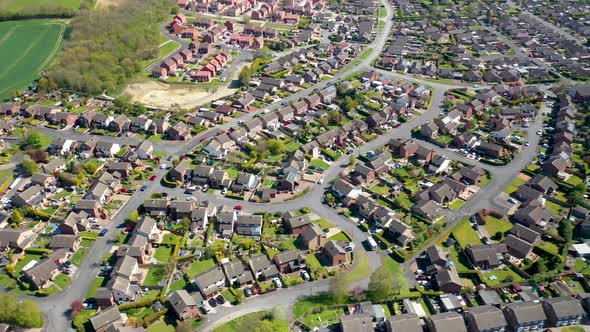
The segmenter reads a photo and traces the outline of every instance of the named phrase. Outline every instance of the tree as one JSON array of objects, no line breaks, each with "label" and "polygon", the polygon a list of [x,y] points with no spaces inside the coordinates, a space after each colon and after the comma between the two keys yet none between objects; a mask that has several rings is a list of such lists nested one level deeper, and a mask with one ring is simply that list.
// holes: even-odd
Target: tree
[{"label": "tree", "polygon": [[276,155],[282,153],[285,149],[285,145],[283,141],[278,139],[271,139],[267,141],[267,147],[270,152],[272,155]]},{"label": "tree", "polygon": [[41,136],[39,132],[33,131],[26,138],[24,142],[24,147],[30,149],[37,149],[41,147]]},{"label": "tree", "polygon": [[357,160],[355,155],[350,155],[350,165],[355,165]]},{"label": "tree", "polygon": [[326,202],[331,206],[335,206],[336,204],[336,200],[333,194],[331,193],[327,193],[326,196]]},{"label": "tree", "polygon": [[24,219],[24,217],[22,213],[19,209],[15,209],[12,214],[11,217],[11,223],[13,223],[17,225],[20,225]]},{"label": "tree", "polygon": [[78,300],[74,300],[70,305],[71,313],[72,316],[74,316],[84,309],[84,307],[82,301]]},{"label": "tree", "polygon": [[277,305],[272,308],[272,309],[269,313],[269,319],[272,320],[280,320],[284,319],[285,315],[285,313],[283,307]]},{"label": "tree", "polygon": [[571,222],[567,219],[561,219],[560,223],[559,224],[559,231],[560,235],[564,238],[566,242],[568,242],[572,241],[573,233],[573,229]]},{"label": "tree", "polygon": [[0,322],[1,322],[20,327],[31,328],[37,328],[42,326],[43,322],[40,310],[36,302],[29,299],[26,299],[19,303],[17,297],[11,294],[5,294],[0,296]]},{"label": "tree", "polygon": [[247,25],[248,24],[249,24],[251,19],[249,15],[243,15],[242,18],[242,23]]},{"label": "tree", "polygon": [[36,162],[44,162],[44,163],[48,161],[48,156],[47,152],[41,149],[35,149],[37,150],[32,150],[27,153],[32,160]]},{"label": "tree", "polygon": [[251,69],[249,66],[245,66],[241,71],[239,75],[239,80],[241,85],[244,86],[248,86],[252,77],[252,74]]},{"label": "tree", "polygon": [[407,287],[405,284],[406,282],[398,266],[396,271],[392,274],[385,266],[381,266],[371,275],[367,292],[368,298],[373,302],[377,303],[392,299],[394,295],[399,294],[400,290]]},{"label": "tree", "polygon": [[327,127],[329,123],[329,119],[326,117],[321,117],[318,121],[319,125],[323,127]]},{"label": "tree", "polygon": [[236,303],[240,304],[244,302],[245,297],[242,291],[240,290],[238,290],[235,294],[235,299]]},{"label": "tree", "polygon": [[345,303],[348,299],[350,288],[350,283],[343,275],[339,273],[332,280],[330,287],[330,292],[335,299],[337,303]]},{"label": "tree", "polygon": [[24,171],[26,175],[31,176],[39,171],[39,167],[37,165],[33,160],[29,159],[25,159],[22,163],[22,166]]},{"label": "tree", "polygon": [[126,218],[126,221],[132,223],[137,223],[139,217],[139,213],[138,210],[133,210],[130,215]]}]

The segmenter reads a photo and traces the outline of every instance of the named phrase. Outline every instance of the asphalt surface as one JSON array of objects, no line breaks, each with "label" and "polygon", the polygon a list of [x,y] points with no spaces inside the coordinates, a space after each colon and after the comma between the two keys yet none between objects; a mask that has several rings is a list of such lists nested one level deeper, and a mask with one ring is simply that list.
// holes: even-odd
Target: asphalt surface
[{"label": "asphalt surface", "polygon": [[[167,192],[182,199],[186,197],[180,190],[163,187],[159,181],[164,176],[167,171],[158,169],[156,173],[158,181],[147,181],[147,191],[136,191],[130,199],[117,213],[106,227],[109,231],[106,236],[98,239],[85,258],[81,266],[73,277],[71,285],[61,293],[47,298],[36,298],[41,308],[48,318],[44,330],[49,331],[71,331],[70,323],[66,314],[72,301],[84,298],[98,272],[98,268],[103,256],[111,250],[116,234],[114,230],[122,224],[125,218],[155,192]],[[338,211],[322,204],[323,194],[330,184],[350,161],[350,156],[344,155],[324,171],[324,183],[315,185],[309,193],[291,201],[272,203],[239,202],[246,211],[281,212],[308,207],[321,217],[328,220],[352,236],[355,247],[354,255],[366,255],[372,271],[381,265],[382,254],[364,251],[363,243],[367,235],[358,229],[353,221],[339,214]],[[393,9],[387,1],[381,1],[388,13],[384,19],[385,28],[369,46],[373,51],[371,55],[357,64],[345,67],[339,76],[345,77],[357,71],[372,69],[387,77],[402,79],[430,86],[433,90],[432,101],[429,109],[411,121],[400,126],[355,149],[355,154],[364,154],[385,145],[391,138],[410,138],[412,129],[432,120],[440,112],[447,90],[465,86],[457,85],[446,85],[396,73],[372,68],[371,63],[377,57],[384,46],[392,26]],[[490,207],[493,200],[536,155],[539,139],[534,133],[541,128],[541,116],[528,129],[530,146],[522,151],[509,165],[502,167],[483,165],[493,176],[486,186],[476,194],[457,211],[445,210],[444,212],[449,228],[464,217],[482,208]],[[269,309],[278,305],[288,310],[298,298],[327,291],[330,286],[330,280],[318,280],[247,299],[245,304],[235,307],[219,307],[207,316],[207,320],[200,330],[208,331],[219,324],[246,313]],[[179,156],[189,152],[199,145],[201,139],[215,136],[220,130],[226,130],[237,123],[237,119],[202,134],[183,144],[155,143],[155,149],[164,151],[171,156]],[[280,108],[283,101],[289,102],[297,100],[309,94],[315,89],[321,89],[329,85],[332,81],[324,81],[290,96],[265,108],[272,110]],[[193,195],[200,200],[206,200],[216,205],[236,205],[236,201],[215,195],[198,192]],[[86,140],[92,135],[75,133],[71,131],[57,131],[45,128],[38,128],[40,132],[56,137],[63,137]],[[104,140],[125,144],[136,145],[140,141],[134,138],[102,136]],[[466,163],[478,165],[478,162],[465,158],[447,150],[437,149],[441,154]],[[264,110],[244,114],[239,120],[247,121]],[[354,286],[367,287],[368,277],[353,283]],[[409,266],[411,259],[404,266]]]}]

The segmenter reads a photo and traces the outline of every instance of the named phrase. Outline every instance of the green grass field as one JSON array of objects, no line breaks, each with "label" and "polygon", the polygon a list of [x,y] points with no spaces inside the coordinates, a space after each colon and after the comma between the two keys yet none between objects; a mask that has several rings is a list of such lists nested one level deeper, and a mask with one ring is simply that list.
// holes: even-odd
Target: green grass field
[{"label": "green grass field", "polygon": [[25,87],[38,77],[39,72],[48,66],[59,51],[65,26],[60,23],[43,20],[32,20],[28,21],[16,21],[0,22],[0,61],[4,64],[0,71],[0,100],[9,97],[11,92],[17,89],[21,89]]},{"label": "green grass field", "polygon": [[11,12],[17,12],[33,7],[37,8],[44,6],[51,5],[58,6],[56,5],[62,6],[66,8],[76,10],[80,8],[80,0],[0,0],[0,5],[8,11]]}]

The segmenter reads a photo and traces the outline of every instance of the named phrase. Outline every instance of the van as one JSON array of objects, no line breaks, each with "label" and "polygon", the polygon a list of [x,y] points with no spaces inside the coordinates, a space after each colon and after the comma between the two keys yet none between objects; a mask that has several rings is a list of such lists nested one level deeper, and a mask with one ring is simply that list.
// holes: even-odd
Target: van
[{"label": "van", "polygon": [[374,251],[377,250],[377,244],[373,237],[369,236],[368,235],[366,242],[367,240],[367,243],[371,249],[372,250]]}]

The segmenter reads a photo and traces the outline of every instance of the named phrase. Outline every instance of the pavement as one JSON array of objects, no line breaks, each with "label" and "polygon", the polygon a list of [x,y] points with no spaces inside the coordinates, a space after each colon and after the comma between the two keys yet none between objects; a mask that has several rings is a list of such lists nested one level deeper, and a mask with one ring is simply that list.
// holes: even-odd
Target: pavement
[{"label": "pavement", "polygon": [[[79,269],[73,276],[71,284],[67,289],[56,295],[44,298],[35,298],[44,313],[49,317],[44,328],[47,331],[65,331],[72,330],[66,313],[73,301],[83,299],[96,276],[103,256],[111,250],[116,234],[115,229],[123,224],[126,217],[140,206],[153,192],[167,192],[182,199],[186,196],[178,189],[163,187],[160,181],[168,170],[156,169],[157,181],[146,181],[147,190],[135,192],[128,202],[112,217],[111,221],[105,228],[109,230],[105,237],[99,237],[88,253]],[[383,253],[364,251],[363,243],[367,235],[359,229],[353,221],[339,214],[337,210],[322,204],[324,192],[329,188],[330,184],[350,162],[350,155],[344,155],[330,165],[323,175],[324,183],[315,185],[309,193],[291,201],[268,203],[240,202],[246,211],[275,212],[293,210],[308,207],[321,217],[328,220],[351,236],[355,245],[354,253],[366,255],[372,271],[381,265]],[[380,0],[388,14],[380,20],[385,21],[385,27],[369,46],[373,51],[369,57],[356,64],[345,67],[339,76],[345,77],[355,72],[369,69],[374,70],[387,77],[402,79],[427,85],[433,89],[432,101],[428,109],[414,119],[398,127],[355,149],[356,156],[378,148],[395,138],[410,138],[412,129],[430,121],[440,113],[447,90],[464,86],[458,85],[449,85],[423,80],[419,78],[373,68],[370,63],[377,57],[384,46],[392,26],[393,9],[386,0]],[[540,115],[528,129],[530,146],[522,150],[508,166],[498,167],[480,165],[492,173],[493,178],[457,211],[445,210],[444,214],[449,228],[464,217],[473,213],[480,209],[489,207],[494,197],[506,187],[518,173],[532,161],[538,150],[539,139],[534,133],[542,127]],[[278,305],[288,310],[300,297],[324,292],[330,289],[331,280],[318,280],[247,299],[244,305],[216,308],[215,313],[210,313],[200,330],[209,331],[217,325],[243,314],[251,312],[270,309]],[[171,156],[180,156],[191,151],[200,144],[201,139],[215,136],[219,132],[237,124],[238,120],[247,121],[264,110],[258,110],[244,115],[225,124],[216,127],[182,144],[155,143],[155,149],[164,151]],[[329,85],[333,81],[324,81],[281,100],[265,108],[271,110],[278,109],[285,102],[295,101],[309,94],[315,89],[321,89]],[[58,131],[45,128],[38,128],[39,132],[56,137],[73,138],[79,140],[88,140],[92,135],[76,133],[72,131]],[[219,205],[226,204],[232,206],[238,202],[216,195],[198,192],[191,196]],[[136,145],[140,141],[134,138],[102,136],[101,139],[118,143]],[[437,151],[451,158],[470,164],[479,164],[474,161],[439,148]],[[354,282],[353,286],[366,287],[368,283],[368,277]],[[416,255],[403,265],[407,268],[414,260]],[[440,236],[431,239],[431,244],[438,240]]]}]

